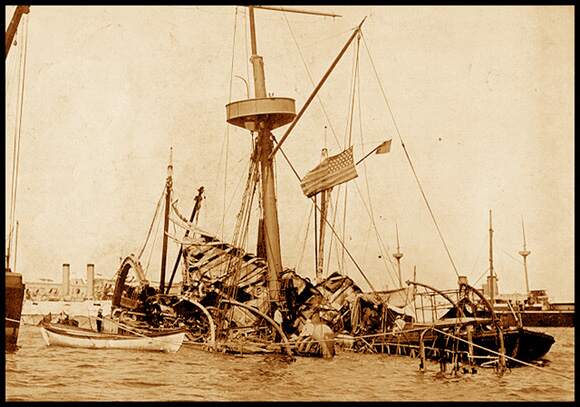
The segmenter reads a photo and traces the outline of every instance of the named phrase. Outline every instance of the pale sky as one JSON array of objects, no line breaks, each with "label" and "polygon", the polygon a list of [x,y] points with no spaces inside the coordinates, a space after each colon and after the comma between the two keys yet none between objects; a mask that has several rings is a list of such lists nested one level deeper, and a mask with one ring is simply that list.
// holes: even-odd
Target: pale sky
[{"label": "pale sky", "polygon": [[[225,238],[231,238],[250,153],[250,133],[227,125],[224,117],[232,73],[253,81],[246,51],[245,9],[232,7],[52,7],[32,6],[6,62],[6,189],[8,202],[22,33],[28,23],[28,45],[16,218],[20,224],[16,271],[23,274],[25,282],[47,277],[60,281],[62,263],[70,263],[73,277],[83,277],[87,263],[94,263],[97,274],[113,277],[121,256],[140,251],[164,185],[170,145],[174,150],[175,197],[183,214],[190,214],[196,189],[203,184],[206,190],[199,226],[219,235],[225,206]],[[574,15],[572,7],[303,7],[342,14],[338,19],[256,10],[258,53],[264,57],[267,91],[277,96],[295,98],[298,111],[313,89],[285,17],[288,21],[315,82],[319,80],[359,22],[367,15],[362,31],[399,129],[459,272],[480,287],[488,266],[488,211],[493,209],[494,261],[501,293],[524,292],[521,218],[525,221],[530,288],[547,290],[553,300],[574,300],[574,135]],[[396,246],[395,223],[399,229],[404,279],[410,278],[415,265],[418,280],[441,288],[454,288],[457,280],[407,161],[362,40],[360,44],[360,97],[355,99],[355,115],[352,127],[355,161],[386,138],[394,139],[390,154],[371,156],[357,169],[360,177],[348,185],[346,245],[377,289],[394,288],[393,267],[385,268],[368,215],[356,187],[367,201],[367,178],[378,231],[391,256]],[[331,155],[341,152],[332,131],[344,146],[356,46],[351,46],[319,94],[330,122],[316,99],[283,146],[301,177],[319,162],[321,148],[327,146]],[[310,205],[287,163],[278,155],[276,168],[283,265],[314,277],[313,218],[300,264]],[[161,246],[160,232],[147,272],[151,279],[158,280]],[[231,100],[246,98],[244,81],[233,77]],[[345,272],[365,289],[369,288],[347,258]],[[342,187],[336,229],[342,231],[344,191]],[[175,258],[176,245],[170,242],[168,274]],[[337,256],[332,252],[331,270],[337,270]],[[7,24],[13,13],[13,6],[5,8]],[[146,267],[150,253],[147,249],[140,262]],[[254,251],[255,235],[251,234],[249,251]],[[286,127],[273,131],[279,139]]]}]

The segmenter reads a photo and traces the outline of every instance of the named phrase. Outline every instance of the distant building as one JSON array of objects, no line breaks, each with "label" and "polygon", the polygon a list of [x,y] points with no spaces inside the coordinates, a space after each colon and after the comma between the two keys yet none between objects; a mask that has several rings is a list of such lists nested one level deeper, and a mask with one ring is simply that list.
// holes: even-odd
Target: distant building
[{"label": "distant building", "polygon": [[83,301],[88,299],[103,300],[108,300],[112,299],[115,283],[115,279],[97,278],[94,279],[94,293],[92,299],[87,293],[87,282],[83,279],[70,279],[70,291],[68,295],[63,296],[63,288],[62,283],[44,279],[45,280],[34,282],[26,282],[25,299],[36,301],[58,301],[62,300],[69,301]]},{"label": "distant building", "polygon": [[[74,301],[97,300],[111,300],[112,298],[115,286],[115,278],[111,278],[95,277],[94,268],[94,264],[87,264],[86,278],[70,278],[70,264],[63,264],[62,282],[58,282],[48,279],[41,279],[35,282],[31,281],[26,281],[25,299],[35,301]],[[181,293],[181,282],[172,283],[170,294],[175,295]],[[151,286],[155,287],[159,287],[159,282],[151,282]]]}]

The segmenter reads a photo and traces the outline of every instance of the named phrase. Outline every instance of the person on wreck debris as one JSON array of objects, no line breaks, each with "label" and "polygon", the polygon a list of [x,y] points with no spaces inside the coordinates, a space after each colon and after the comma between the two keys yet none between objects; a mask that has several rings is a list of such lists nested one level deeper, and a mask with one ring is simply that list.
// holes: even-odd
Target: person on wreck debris
[{"label": "person on wreck debris", "polygon": [[364,333],[368,333],[370,330],[372,323],[372,312],[370,308],[365,308],[363,314],[361,326]]},{"label": "person on wreck debris", "polygon": [[403,330],[405,326],[405,322],[402,316],[403,315],[398,315],[395,320],[393,324],[392,331],[393,333],[403,331]]},{"label": "person on wreck debris", "polygon": [[103,313],[102,308],[99,308],[98,310],[96,324],[97,332],[99,332],[99,334],[102,330],[102,325]]},{"label": "person on wreck debris", "polygon": [[[282,327],[284,320],[282,313],[279,307],[276,303],[272,303],[273,316],[273,320],[281,327]],[[281,336],[277,329],[276,331],[275,329],[275,336],[274,341],[277,342],[281,341]]]},{"label": "person on wreck debris", "polygon": [[161,308],[159,304],[150,301],[146,301],[144,305],[144,309],[146,316],[146,320],[150,325],[154,327],[158,327],[162,321]]},{"label": "person on wreck debris", "polygon": [[313,339],[319,343],[321,355],[325,358],[329,358],[335,356],[334,339],[334,333],[330,327],[320,318],[320,312],[316,312],[312,315],[311,319],[313,327],[313,330],[311,335]]}]

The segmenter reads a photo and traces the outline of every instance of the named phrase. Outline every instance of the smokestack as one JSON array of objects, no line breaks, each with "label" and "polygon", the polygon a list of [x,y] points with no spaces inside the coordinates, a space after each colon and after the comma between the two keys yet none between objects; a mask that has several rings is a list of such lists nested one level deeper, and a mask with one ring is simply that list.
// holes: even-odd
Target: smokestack
[{"label": "smokestack", "polygon": [[70,265],[66,263],[64,265],[63,263],[62,284],[62,292],[61,296],[64,297],[68,296],[70,293]]},{"label": "smokestack", "polygon": [[87,286],[86,295],[88,299],[93,300],[94,298],[94,264],[87,264],[87,270],[86,268],[87,277]]}]

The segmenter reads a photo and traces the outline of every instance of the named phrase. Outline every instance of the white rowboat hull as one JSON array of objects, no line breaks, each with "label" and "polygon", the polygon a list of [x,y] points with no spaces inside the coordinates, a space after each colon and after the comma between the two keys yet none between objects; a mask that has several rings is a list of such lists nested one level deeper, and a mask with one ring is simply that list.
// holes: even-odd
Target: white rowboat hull
[{"label": "white rowboat hull", "polygon": [[149,337],[133,336],[128,337],[93,334],[86,335],[69,332],[57,332],[49,328],[41,327],[41,334],[44,341],[47,346],[58,346],[95,349],[118,349],[148,351],[158,351],[174,353],[179,350],[185,337],[185,332],[180,332],[163,335]]}]

